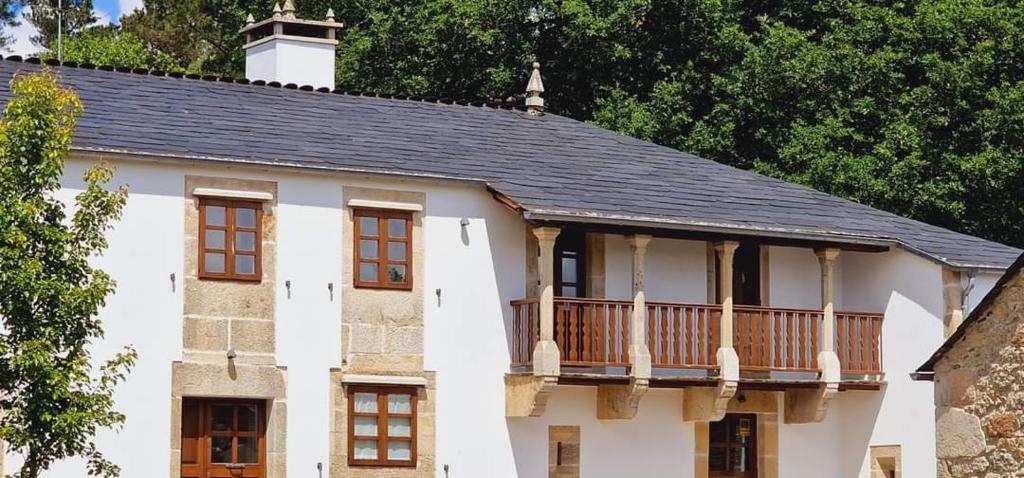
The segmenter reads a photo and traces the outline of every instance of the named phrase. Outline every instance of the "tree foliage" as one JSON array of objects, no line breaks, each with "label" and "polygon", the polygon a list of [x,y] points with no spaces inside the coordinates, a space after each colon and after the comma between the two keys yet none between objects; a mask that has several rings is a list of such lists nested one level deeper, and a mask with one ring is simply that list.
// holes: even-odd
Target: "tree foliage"
[{"label": "tree foliage", "polygon": [[27,9],[24,18],[37,29],[38,33],[31,38],[33,44],[40,47],[49,48],[56,45],[58,33],[58,3],[61,3],[63,28],[62,35],[70,37],[95,24],[98,19],[93,8],[93,0],[40,0],[20,0]]},{"label": "tree foliage", "polygon": [[11,36],[6,30],[20,25],[17,16],[18,11],[16,10],[20,5],[20,0],[0,0],[0,50],[8,50],[13,40]]},{"label": "tree foliage", "polygon": [[[338,54],[338,85],[347,89],[488,101],[522,93],[531,60],[542,62],[549,110],[723,162],[803,184],[902,215],[1024,247],[1024,156],[1021,114],[1024,89],[1024,5],[1008,0],[815,1],[691,0],[302,0],[296,3],[303,18],[320,18],[330,6],[346,24]],[[124,25],[148,45],[177,59],[181,67],[238,76],[243,72],[240,29],[247,14],[266,19],[274,0],[145,0],[146,10],[125,18]]]},{"label": "tree foliage", "polygon": [[[63,61],[128,68],[150,68],[165,71],[181,71],[177,61],[168,54],[151,50],[134,33],[122,33],[115,25],[89,28],[65,40],[63,44]],[[44,59],[53,59],[57,56],[54,48],[39,55]]]},{"label": "tree foliage", "polygon": [[83,109],[76,93],[62,88],[56,75],[47,72],[16,76],[11,85],[12,95],[0,120],[0,317],[3,321],[0,342],[0,431],[10,450],[24,455],[24,465],[15,477],[36,478],[56,460],[76,455],[87,459],[90,475],[116,476],[120,470],[96,448],[92,438],[99,429],[120,426],[125,417],[113,409],[113,387],[125,378],[137,355],[130,347],[95,369],[88,346],[104,334],[96,315],[116,286],[107,274],[89,265],[89,259],[107,248],[105,234],[113,220],[117,219],[126,200],[126,189],[107,190],[102,187],[112,179],[112,169],[101,165],[88,170],[84,177],[86,188],[77,196],[73,214],[68,212],[56,196],[77,117]]}]

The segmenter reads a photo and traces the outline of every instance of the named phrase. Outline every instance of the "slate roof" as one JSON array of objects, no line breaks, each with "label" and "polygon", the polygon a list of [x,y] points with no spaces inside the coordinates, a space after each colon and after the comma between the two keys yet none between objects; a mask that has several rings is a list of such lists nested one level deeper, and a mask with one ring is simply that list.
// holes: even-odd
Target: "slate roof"
[{"label": "slate roof", "polygon": [[[1005,269],[1021,252],[1014,248],[914,221],[803,187],[738,169],[553,114],[533,118],[521,111],[309,91],[224,81],[66,66],[58,68],[65,83],[77,90],[86,106],[73,142],[76,150],[229,162],[480,181],[519,205],[528,219],[570,220],[875,244],[896,244],[954,267]],[[39,70],[41,65],[0,60],[0,102],[9,98],[9,78],[18,70]]]}]

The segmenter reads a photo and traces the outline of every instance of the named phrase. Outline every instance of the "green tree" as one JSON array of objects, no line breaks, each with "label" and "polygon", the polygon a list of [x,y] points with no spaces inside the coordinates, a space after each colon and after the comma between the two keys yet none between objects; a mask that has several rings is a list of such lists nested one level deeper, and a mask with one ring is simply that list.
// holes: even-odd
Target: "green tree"
[{"label": "green tree", "polygon": [[[166,71],[181,71],[178,62],[165,53],[151,51],[138,37],[131,33],[122,32],[114,25],[89,28],[72,37],[66,39],[63,45],[63,61],[130,68],[148,68]],[[40,57],[44,59],[56,59],[55,44],[50,50],[42,53]]]},{"label": "green tree", "polygon": [[95,13],[92,0],[30,0],[21,0],[28,9],[24,15],[26,20],[38,29],[38,34],[30,38],[33,44],[40,47],[49,47],[56,44],[58,27],[58,3],[62,3],[62,34],[67,37],[74,35],[97,22],[98,18]]},{"label": "green tree", "polygon": [[0,0],[0,50],[8,51],[13,38],[8,34],[4,33],[4,30],[11,27],[15,27],[21,25],[17,18],[18,11],[17,9],[20,5],[19,0]]},{"label": "green tree", "polygon": [[16,475],[20,478],[37,478],[53,461],[76,455],[87,459],[90,476],[118,476],[119,468],[104,458],[92,438],[99,429],[121,426],[125,417],[113,409],[113,387],[125,378],[137,355],[130,347],[95,369],[88,346],[104,334],[96,314],[116,285],[108,274],[89,265],[89,258],[103,252],[107,245],[105,234],[113,220],[118,218],[128,195],[124,187],[110,192],[102,187],[112,179],[113,170],[102,165],[89,169],[85,175],[86,188],[76,198],[74,213],[67,213],[64,204],[55,198],[76,121],[83,108],[75,92],[62,88],[54,73],[18,75],[11,84],[12,95],[0,120],[0,317],[3,321],[0,339],[0,431],[10,450],[25,455],[24,465]]}]

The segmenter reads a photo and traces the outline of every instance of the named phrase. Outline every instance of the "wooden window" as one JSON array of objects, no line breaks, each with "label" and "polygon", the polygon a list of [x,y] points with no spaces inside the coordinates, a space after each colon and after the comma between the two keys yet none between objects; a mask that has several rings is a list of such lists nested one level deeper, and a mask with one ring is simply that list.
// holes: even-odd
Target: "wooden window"
[{"label": "wooden window", "polygon": [[750,414],[729,414],[720,421],[709,423],[709,474],[710,478],[729,477],[757,477],[756,415]]},{"label": "wooden window", "polygon": [[199,277],[205,279],[219,279],[257,281],[261,280],[262,205],[257,202],[211,199],[200,199]]},{"label": "wooden window", "polygon": [[349,386],[348,391],[348,460],[350,466],[416,466],[417,460],[416,440],[417,430],[417,389],[412,387]]},{"label": "wooden window", "polygon": [[408,212],[367,209],[354,209],[354,238],[354,286],[359,287],[412,290],[412,214]]},{"label": "wooden window", "polygon": [[263,478],[266,472],[265,415],[265,402],[256,400],[210,399],[184,398],[182,402],[181,427],[181,457],[180,470],[182,478],[205,478],[215,476],[246,478]]}]

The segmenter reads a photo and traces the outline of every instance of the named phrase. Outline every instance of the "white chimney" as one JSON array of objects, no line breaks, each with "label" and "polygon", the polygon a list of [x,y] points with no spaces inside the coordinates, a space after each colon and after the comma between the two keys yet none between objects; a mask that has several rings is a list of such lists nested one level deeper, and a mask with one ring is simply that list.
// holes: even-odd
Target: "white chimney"
[{"label": "white chimney", "polygon": [[317,21],[297,19],[294,13],[295,8],[292,0],[285,0],[283,8],[275,3],[272,17],[256,23],[251,14],[247,20],[247,25],[240,31],[246,35],[246,42],[243,48],[246,53],[246,79],[253,80],[277,81],[283,85],[293,83],[299,86],[327,87],[333,89],[335,76],[335,52],[337,44],[336,33],[343,25],[335,20],[333,10],[328,10],[325,21]]}]

